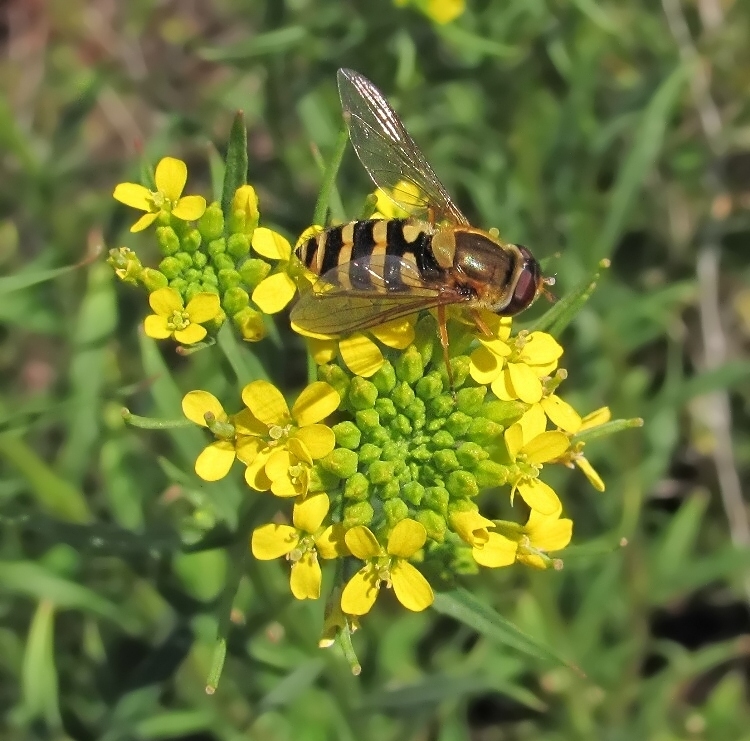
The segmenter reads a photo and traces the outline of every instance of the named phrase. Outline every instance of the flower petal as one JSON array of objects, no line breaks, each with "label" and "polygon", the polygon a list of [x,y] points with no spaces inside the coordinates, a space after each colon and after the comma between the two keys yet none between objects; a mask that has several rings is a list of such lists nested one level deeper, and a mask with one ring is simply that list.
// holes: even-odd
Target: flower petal
[{"label": "flower petal", "polygon": [[504,401],[512,401],[518,398],[512,384],[507,366],[502,369],[491,385],[491,390],[498,398]]},{"label": "flower petal", "polygon": [[[261,451],[267,450],[267,443],[262,439],[256,436],[239,435],[235,444],[237,458],[247,466],[253,465]],[[264,458],[261,468],[265,466],[268,456],[267,454]]]},{"label": "flower petal", "polygon": [[546,365],[559,359],[563,353],[563,348],[552,336],[544,332],[538,331],[529,334],[519,357],[521,361],[533,365]]},{"label": "flower petal", "polygon": [[346,555],[350,553],[345,541],[345,535],[346,531],[342,523],[337,523],[328,527],[319,535],[315,539],[315,544],[321,558],[326,559],[331,559]]},{"label": "flower petal", "polygon": [[551,515],[557,512],[561,505],[560,501],[556,493],[550,486],[538,479],[531,479],[519,483],[517,489],[519,493],[526,503],[532,510],[536,510],[543,515]]},{"label": "flower petal", "polygon": [[378,556],[382,554],[382,549],[375,536],[366,526],[355,526],[346,531],[345,538],[346,544],[352,554],[356,557],[362,560],[367,560]]},{"label": "flower petal", "polygon": [[450,519],[451,525],[454,530],[464,541],[473,546],[480,546],[487,542],[488,536],[487,528],[493,526],[493,521],[483,516],[476,510],[470,510],[452,514]]},{"label": "flower petal", "polygon": [[335,448],[335,436],[332,430],[327,426],[320,424],[317,424],[304,427],[298,430],[290,441],[290,446],[293,440],[298,440],[304,443],[306,449],[314,460],[319,460],[329,454]]},{"label": "flower petal", "polygon": [[276,496],[282,498],[291,498],[301,496],[307,493],[308,482],[307,477],[300,477],[293,481],[289,474],[288,474],[272,480],[270,491]]},{"label": "flower petal", "polygon": [[154,212],[152,213],[146,213],[131,226],[130,231],[132,233],[136,233],[142,231],[152,224],[156,220],[159,215],[159,212]]},{"label": "flower petal", "polygon": [[523,433],[523,437],[524,445],[531,441],[538,436],[545,432],[546,428],[547,420],[543,410],[540,404],[534,404],[526,411],[518,421]]},{"label": "flower petal", "polygon": [[322,571],[315,551],[308,551],[302,555],[300,559],[292,565],[290,579],[290,585],[292,593],[296,599],[300,600],[307,599],[316,599],[320,596],[322,577]]},{"label": "flower petal", "polygon": [[282,394],[274,385],[264,380],[257,380],[246,385],[242,391],[242,400],[257,419],[267,425],[287,425],[291,420],[287,404]]},{"label": "flower petal", "polygon": [[220,301],[218,294],[206,292],[202,292],[195,295],[188,303],[185,310],[188,315],[191,322],[201,324],[217,317],[221,310]]},{"label": "flower petal", "polygon": [[182,403],[182,409],[185,416],[194,423],[201,426],[206,427],[205,413],[210,412],[219,421],[225,421],[227,417],[225,412],[219,400],[212,394],[206,391],[199,390],[195,390],[187,393],[183,398]]},{"label": "flower petal", "polygon": [[383,365],[385,361],[381,352],[377,345],[362,333],[356,333],[339,342],[339,351],[348,368],[355,374],[366,378],[375,374]]},{"label": "flower petal", "polygon": [[150,315],[144,319],[144,331],[147,336],[153,339],[165,339],[171,336],[173,332],[167,325],[167,318],[162,316]]},{"label": "flower petal", "polygon": [[602,407],[586,415],[583,419],[579,432],[594,427],[598,426],[607,422],[611,419],[611,410],[607,407]]},{"label": "flower petal", "polygon": [[265,466],[266,473],[272,481],[279,478],[286,476],[290,467],[295,463],[289,450],[285,448],[276,448],[272,450]]},{"label": "flower petal", "polygon": [[252,294],[252,300],[264,314],[274,314],[284,309],[294,297],[296,290],[296,283],[284,272],[279,272],[265,278],[257,285]]},{"label": "flower petal", "polygon": [[270,454],[266,447],[258,452],[254,459],[248,464],[245,473],[245,482],[252,488],[258,491],[266,491],[270,489],[272,485],[271,481],[265,473],[265,465]]},{"label": "flower petal", "polygon": [[472,352],[470,356],[470,375],[476,382],[483,385],[491,383],[497,378],[502,369],[503,363],[503,359],[493,353],[482,345]]},{"label": "flower petal", "polygon": [[259,254],[266,258],[278,260],[289,260],[291,255],[291,245],[283,236],[265,227],[260,227],[255,229],[252,239],[252,248]]},{"label": "flower petal", "polygon": [[566,432],[572,434],[576,433],[580,429],[582,422],[581,417],[572,406],[554,394],[547,397],[543,398],[540,403],[543,410],[552,423]]},{"label": "flower petal", "polygon": [[293,458],[295,458],[297,462],[303,462],[309,465],[312,465],[313,461],[312,455],[306,445],[302,440],[295,436],[296,437],[290,437],[287,441],[287,447]]},{"label": "flower petal", "polygon": [[525,455],[528,462],[534,464],[541,464],[560,457],[568,448],[570,444],[568,437],[564,433],[557,431],[548,431],[539,435],[523,446],[522,453]]},{"label": "flower petal", "polygon": [[407,316],[387,322],[372,328],[369,330],[374,337],[388,347],[401,350],[406,349],[414,340],[415,335],[414,324],[414,317]]},{"label": "flower petal", "polygon": [[572,537],[573,521],[567,518],[559,519],[559,513],[554,516],[546,516],[532,509],[525,527],[530,540],[531,545],[538,550],[549,552],[562,550],[569,544]]},{"label": "flower petal", "polygon": [[491,532],[486,543],[480,548],[476,547],[472,549],[472,556],[477,564],[490,568],[496,568],[510,565],[515,562],[517,547],[517,543],[495,532]]},{"label": "flower petal", "polygon": [[326,493],[317,493],[309,496],[294,505],[293,514],[293,520],[295,527],[302,531],[312,534],[316,532],[320,527],[329,510],[330,502]]},{"label": "flower petal", "polygon": [[184,306],[183,301],[179,293],[173,289],[168,287],[164,287],[150,293],[149,298],[149,303],[152,309],[157,315],[167,317],[171,316],[174,312],[183,310]]},{"label": "flower petal", "polygon": [[118,184],[113,193],[113,197],[120,202],[139,210],[150,212],[153,204],[151,193],[147,188],[139,184],[126,182]]},{"label": "flower petal", "polygon": [[189,345],[199,342],[207,336],[207,332],[206,328],[199,324],[194,323],[190,323],[185,329],[175,330],[174,335],[175,339],[182,344]]},{"label": "flower petal", "polygon": [[202,479],[206,481],[216,481],[222,479],[228,474],[233,462],[235,458],[235,451],[233,443],[229,441],[216,441],[206,447],[199,455],[195,463],[195,472]]},{"label": "flower petal", "polygon": [[341,607],[344,612],[353,615],[364,615],[371,609],[378,595],[380,584],[377,571],[371,565],[367,565],[355,574],[343,589],[341,600]]},{"label": "flower petal", "polygon": [[420,549],[421,549],[426,541],[427,535],[425,527],[420,523],[409,518],[406,518],[398,522],[392,530],[388,539],[387,552],[391,555],[403,558],[408,558],[412,556]]},{"label": "flower petal", "polygon": [[415,567],[404,560],[399,559],[391,568],[391,579],[394,591],[400,603],[408,609],[417,612],[424,610],[432,604],[434,600],[433,590],[427,580]]},{"label": "flower petal", "polygon": [[259,436],[266,435],[268,431],[268,426],[256,419],[250,410],[246,408],[231,417],[231,421],[235,428],[238,435],[253,436]]},{"label": "flower petal", "polygon": [[272,523],[256,528],[253,532],[251,540],[251,549],[254,556],[260,560],[271,560],[285,555],[291,552],[299,543],[299,534],[293,526]]},{"label": "flower petal", "polygon": [[167,199],[176,204],[180,197],[184,188],[187,178],[187,165],[181,160],[170,157],[164,157],[157,165],[155,173],[155,181],[158,191],[166,197]]},{"label": "flower petal", "polygon": [[574,462],[584,474],[588,480],[597,491],[604,492],[606,487],[602,479],[596,470],[592,467],[590,463],[582,454],[574,458]]},{"label": "flower petal", "polygon": [[523,429],[519,423],[513,423],[504,433],[504,438],[509,455],[514,461],[523,446]]},{"label": "flower petal", "polygon": [[318,381],[310,384],[301,392],[294,404],[291,413],[293,418],[299,426],[303,427],[317,423],[329,416],[337,409],[341,401],[339,393],[327,383]]},{"label": "flower petal", "polygon": [[517,397],[524,402],[532,404],[539,402],[542,397],[543,389],[538,377],[530,367],[524,363],[508,363],[507,369],[509,374],[511,383]]},{"label": "flower petal", "polygon": [[207,205],[205,198],[199,195],[191,195],[179,199],[178,203],[171,211],[172,215],[179,219],[186,221],[193,221],[198,219],[205,213]]},{"label": "flower petal", "polygon": [[317,365],[322,365],[331,362],[336,356],[338,348],[338,344],[336,340],[324,339],[308,338],[307,342],[310,353]]}]

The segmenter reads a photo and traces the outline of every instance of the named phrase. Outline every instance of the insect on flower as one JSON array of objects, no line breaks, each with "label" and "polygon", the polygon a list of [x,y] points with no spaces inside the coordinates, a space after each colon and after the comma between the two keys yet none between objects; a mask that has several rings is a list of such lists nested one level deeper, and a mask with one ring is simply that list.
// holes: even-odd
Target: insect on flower
[{"label": "insect on flower", "polygon": [[426,309],[437,308],[441,341],[447,365],[448,357],[446,306],[461,305],[469,309],[479,330],[490,335],[479,314],[481,308],[503,316],[512,316],[528,308],[554,279],[542,277],[540,266],[526,247],[502,241],[488,232],[472,227],[453,201],[381,92],[364,76],[347,68],[338,70],[339,92],[352,146],[372,179],[409,218],[401,219],[377,219],[361,220],[330,228],[310,237],[297,248],[297,255],[303,264],[320,279],[303,295],[292,311],[292,322],[304,331],[335,336],[361,330]]}]

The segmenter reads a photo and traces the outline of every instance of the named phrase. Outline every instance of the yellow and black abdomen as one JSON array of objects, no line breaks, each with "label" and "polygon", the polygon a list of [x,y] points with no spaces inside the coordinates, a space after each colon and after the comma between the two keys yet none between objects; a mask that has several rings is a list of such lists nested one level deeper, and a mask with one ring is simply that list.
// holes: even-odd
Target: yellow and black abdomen
[{"label": "yellow and black abdomen", "polygon": [[[372,219],[355,221],[328,229],[312,237],[298,247],[296,254],[302,263],[313,273],[323,276],[330,276],[338,271],[338,282],[349,279],[351,289],[368,287],[375,276],[382,278],[383,290],[397,290],[401,281],[401,271],[406,262],[415,268],[422,280],[427,283],[439,281],[444,273],[434,256],[431,245],[432,234],[405,220],[394,220]],[[348,271],[341,269],[345,265],[351,265]]]}]

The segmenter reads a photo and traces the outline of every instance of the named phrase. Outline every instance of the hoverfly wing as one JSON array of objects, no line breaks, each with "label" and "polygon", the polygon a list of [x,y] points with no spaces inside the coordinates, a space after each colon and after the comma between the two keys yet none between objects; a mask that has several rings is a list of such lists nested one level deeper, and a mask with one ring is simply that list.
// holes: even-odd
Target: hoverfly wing
[{"label": "hoverfly wing", "polygon": [[[377,187],[381,188],[399,208],[414,216],[427,219],[432,222],[444,220],[459,225],[468,225],[468,220],[453,202],[442,184],[384,96],[367,78],[350,69],[338,69],[338,85],[343,111],[349,127],[349,136],[358,157]],[[417,194],[403,188],[403,182],[416,187]]]},{"label": "hoverfly wing", "polygon": [[323,275],[310,290],[301,294],[291,313],[291,322],[303,330],[311,333],[335,336],[365,329],[430,308],[464,301],[465,297],[448,287],[432,286],[424,281],[413,264],[395,255],[380,255],[339,265]]}]

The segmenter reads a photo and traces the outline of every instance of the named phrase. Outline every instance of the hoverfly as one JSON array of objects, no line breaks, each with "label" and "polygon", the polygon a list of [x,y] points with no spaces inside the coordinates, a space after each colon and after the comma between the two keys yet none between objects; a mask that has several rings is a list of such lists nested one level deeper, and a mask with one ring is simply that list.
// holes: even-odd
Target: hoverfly
[{"label": "hoverfly", "polygon": [[305,332],[334,336],[361,330],[427,309],[436,308],[446,365],[448,360],[445,307],[459,304],[471,310],[478,327],[488,334],[477,309],[487,309],[501,316],[513,316],[530,306],[551,279],[542,278],[540,266],[525,246],[507,243],[471,225],[454,202],[382,93],[365,77],[349,68],[338,70],[338,88],[350,139],[358,158],[374,182],[410,218],[360,220],[329,228],[298,246],[297,257],[312,272],[320,277],[311,290],[303,293],[291,313],[292,322]]}]

